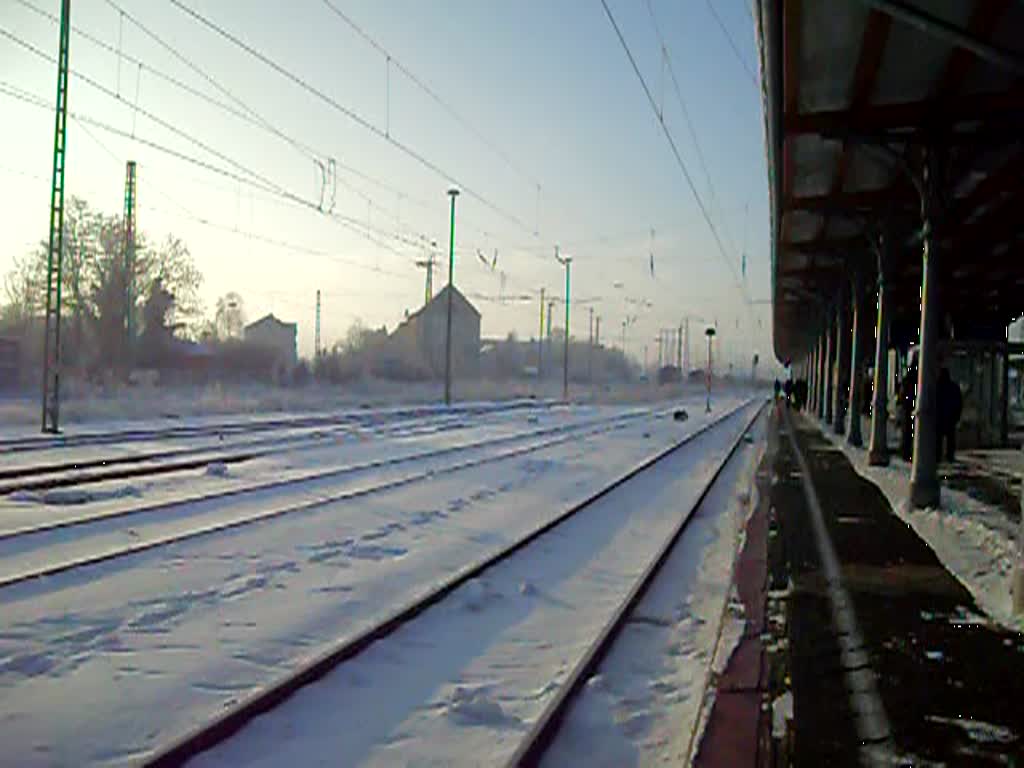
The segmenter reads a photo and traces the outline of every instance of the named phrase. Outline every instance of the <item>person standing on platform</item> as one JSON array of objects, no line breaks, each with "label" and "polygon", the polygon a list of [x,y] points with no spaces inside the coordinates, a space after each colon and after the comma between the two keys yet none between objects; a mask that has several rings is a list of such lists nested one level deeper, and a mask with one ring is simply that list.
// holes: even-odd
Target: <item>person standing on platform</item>
[{"label": "person standing on platform", "polygon": [[942,457],[942,448],[945,441],[946,453],[946,460],[951,463],[955,461],[956,431],[962,412],[962,394],[960,388],[952,379],[948,368],[942,367],[939,374],[937,389],[937,413],[938,417],[937,432],[938,442],[937,457]]}]

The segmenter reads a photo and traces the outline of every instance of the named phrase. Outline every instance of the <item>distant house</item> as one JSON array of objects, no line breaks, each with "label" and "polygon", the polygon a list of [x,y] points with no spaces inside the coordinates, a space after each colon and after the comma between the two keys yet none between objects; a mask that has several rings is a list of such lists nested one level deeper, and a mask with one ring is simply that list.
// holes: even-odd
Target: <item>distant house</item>
[{"label": "distant house", "polygon": [[245,343],[273,350],[276,354],[275,367],[289,371],[296,366],[298,358],[297,353],[297,324],[285,322],[277,318],[271,313],[252,323],[245,326],[243,336]]},{"label": "distant house", "polygon": [[457,288],[445,286],[433,299],[416,312],[409,315],[391,334],[391,342],[393,349],[404,357],[415,355],[435,377],[441,377],[445,374],[446,356],[446,333],[449,289],[452,297],[452,370],[454,376],[476,376],[479,370],[481,343],[480,330],[481,314]]}]

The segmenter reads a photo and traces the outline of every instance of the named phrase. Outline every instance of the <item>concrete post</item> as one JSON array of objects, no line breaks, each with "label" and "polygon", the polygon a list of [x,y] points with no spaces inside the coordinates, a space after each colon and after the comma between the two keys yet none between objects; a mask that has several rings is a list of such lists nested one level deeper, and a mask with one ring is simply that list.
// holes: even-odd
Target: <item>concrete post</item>
[{"label": "concrete post", "polygon": [[834,338],[835,312],[830,309],[826,332],[825,348],[826,352],[823,369],[825,374],[823,417],[826,424],[830,423],[833,419],[833,395],[835,387],[834,367],[835,347]]},{"label": "concrete post", "polygon": [[835,370],[835,378],[832,409],[833,413],[832,425],[835,435],[843,435],[845,431],[845,415],[848,399],[846,390],[849,380],[849,374],[846,369],[849,359],[851,344],[849,314],[849,300],[845,283],[840,288],[839,303],[836,314],[836,353],[834,366]]},{"label": "concrete post", "polygon": [[918,379],[914,417],[913,456],[910,485],[910,501],[915,508],[937,507],[940,500],[940,487],[937,472],[937,396],[938,346],[940,342],[939,271],[939,246],[934,227],[942,222],[939,207],[938,159],[930,148],[927,152],[923,176],[922,210],[923,240],[922,256],[923,262]]},{"label": "concrete post", "polygon": [[886,252],[888,241],[884,235],[880,242],[878,259],[876,339],[873,390],[872,415],[872,428],[869,452],[869,464],[875,466],[886,466],[889,462],[888,437],[887,431],[888,419],[887,387],[888,383],[888,349],[891,303],[890,287],[886,275],[888,256]]},{"label": "concrete post", "polygon": [[859,447],[863,445],[861,420],[863,408],[862,404],[864,377],[863,363],[864,333],[867,317],[865,299],[863,265],[857,265],[852,276],[853,293],[852,298],[853,313],[849,387],[849,423],[847,441],[852,446]]},{"label": "concrete post", "polygon": [[1001,378],[1000,387],[1001,391],[1000,410],[1000,445],[1005,448],[1009,445],[1008,430],[1009,377],[1009,352],[1008,347],[1004,346],[998,356],[998,359],[1001,365]]},{"label": "concrete post", "polygon": [[[1018,615],[1024,614],[1024,517],[1022,517],[1020,530],[1018,536],[1016,565],[1012,576],[1011,589],[1012,604],[1014,613]],[[1022,492],[1021,506],[1024,510],[1024,481],[1021,485]]]}]

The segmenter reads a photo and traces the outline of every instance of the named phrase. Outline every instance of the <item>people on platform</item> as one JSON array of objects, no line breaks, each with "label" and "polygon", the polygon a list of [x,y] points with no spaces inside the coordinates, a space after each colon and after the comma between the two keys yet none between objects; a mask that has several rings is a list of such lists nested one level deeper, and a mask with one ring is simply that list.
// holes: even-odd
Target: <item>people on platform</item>
[{"label": "people on platform", "polygon": [[937,437],[938,441],[937,458],[941,459],[943,455],[943,443],[946,449],[945,457],[948,462],[955,462],[956,432],[962,413],[963,398],[960,388],[952,379],[948,368],[942,367],[939,374],[936,397],[937,403]]},{"label": "people on platform", "polygon": [[793,382],[791,378],[787,378],[783,386],[785,401],[787,408],[791,406],[793,394]]},{"label": "people on platform", "polygon": [[794,388],[795,406],[798,411],[802,411],[806,405],[808,393],[808,381],[804,378],[800,378],[795,381]]}]

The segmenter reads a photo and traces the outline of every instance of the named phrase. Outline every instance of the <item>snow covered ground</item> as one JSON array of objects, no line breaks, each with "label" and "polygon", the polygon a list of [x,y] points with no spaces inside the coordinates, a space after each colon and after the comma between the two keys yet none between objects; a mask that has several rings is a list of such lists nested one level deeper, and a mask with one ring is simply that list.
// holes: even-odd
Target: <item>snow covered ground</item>
[{"label": "snow covered ground", "polygon": [[[611,492],[581,513],[383,640],[253,723],[229,741],[194,761],[196,766],[327,765],[500,765],[510,754],[623,599],[677,523],[685,515],[753,413],[750,407],[657,465],[642,477]],[[709,588],[710,596],[679,594],[680,584],[670,577],[647,605],[668,622],[693,623],[674,651],[692,660],[700,613],[721,615],[741,511],[726,502],[711,521],[702,521],[686,552],[676,558],[676,577],[685,560],[703,559],[710,572],[704,580],[695,575],[683,589],[698,583]],[[676,669],[673,681],[649,666],[656,658],[631,658],[633,684],[676,702],[673,692],[695,669]],[[617,733],[611,732],[599,744],[580,742],[560,765],[623,765],[622,753],[603,749]],[[663,715],[638,714],[621,739],[639,735],[645,724],[666,733],[679,710],[671,709]],[[697,558],[702,549],[720,538],[726,542],[716,554]],[[716,616],[702,633],[714,636],[718,624]]]},{"label": "snow covered ground", "polygon": [[[2,762],[18,765],[127,765],[259,686],[281,676],[299,660],[373,623],[458,569],[492,551],[599,488],[639,461],[702,425],[702,409],[692,406],[688,423],[651,418],[619,430],[341,502],[316,505],[304,511],[0,590],[0,743],[4,743]],[[382,451],[395,450],[392,440],[382,441]],[[126,501],[114,499],[99,503],[113,505]],[[723,400],[715,416],[728,408]]]},{"label": "snow covered ground", "polygon": [[[114,508],[97,512],[76,504],[75,526],[65,519],[58,529],[52,521],[47,525],[16,529],[22,535],[0,534],[0,586],[42,572],[48,574],[91,560],[105,559],[244,525],[259,523],[278,516],[302,514],[332,502],[349,501],[358,497],[427,479],[431,476],[533,452],[571,440],[581,440],[631,424],[650,410],[596,418],[567,417],[554,425],[517,431],[482,440],[475,440],[409,453],[384,440],[379,452],[384,455],[363,463],[321,466],[312,471],[292,472],[278,480],[211,493],[207,492],[134,506],[131,493],[100,497]],[[70,490],[62,493],[104,494],[106,489]],[[41,502],[61,492],[52,491],[40,495]],[[207,477],[225,477],[220,470]],[[16,494],[15,501],[24,500],[24,494]],[[320,459],[328,453],[320,450]]]},{"label": "snow covered ground", "polygon": [[700,739],[705,714],[713,702],[713,689],[704,697],[711,671],[722,672],[743,632],[742,604],[735,600],[732,585],[734,560],[742,547],[746,522],[757,503],[754,477],[765,449],[764,430],[768,420],[763,415],[750,432],[756,441],[730,461],[637,610],[637,618],[626,627],[597,674],[574,705],[544,760],[546,766],[580,765],[583,755],[587,766],[687,765]]},{"label": "snow covered ground", "polygon": [[829,430],[823,430],[823,434],[846,455],[859,473],[876,484],[886,496],[895,512],[932,548],[943,563],[971,593],[980,608],[992,619],[1010,628],[1024,631],[1024,618],[1013,615],[1010,587],[1015,564],[1020,556],[1019,525],[1010,521],[1002,510],[973,498],[963,491],[942,487],[940,508],[915,509],[909,504],[908,495],[911,465],[895,461],[888,467],[869,467],[866,450],[852,447]]},{"label": "snow covered ground", "polygon": [[[182,473],[104,482],[76,488],[16,493],[0,499],[0,536],[29,525],[54,524],[87,517],[112,515],[124,510],[232,493],[261,486],[288,484],[348,468],[391,462],[490,441],[510,441],[517,435],[526,435],[645,413],[644,409],[628,408],[572,409],[557,408],[501,412],[470,418],[429,417],[410,421],[363,426],[345,426],[335,430],[322,430],[322,437],[296,446],[286,444],[283,451],[242,463]],[[59,462],[94,460],[110,451],[109,445],[47,450]]]}]

